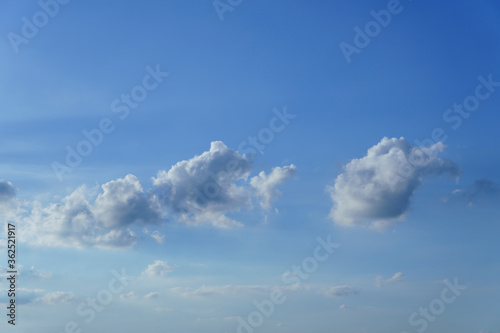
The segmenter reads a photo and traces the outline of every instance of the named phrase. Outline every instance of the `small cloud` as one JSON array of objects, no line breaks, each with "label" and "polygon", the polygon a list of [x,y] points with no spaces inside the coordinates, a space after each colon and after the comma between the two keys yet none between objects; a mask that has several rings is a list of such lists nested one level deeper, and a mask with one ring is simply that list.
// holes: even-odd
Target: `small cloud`
[{"label": "small cloud", "polygon": [[47,271],[43,271],[41,270],[35,269],[35,266],[31,266],[29,272],[29,274],[36,278],[41,279],[48,279],[52,278],[52,273]]},{"label": "small cloud", "polygon": [[339,309],[344,310],[350,309],[351,307],[349,305],[343,304],[339,306]]},{"label": "small cloud", "polygon": [[166,313],[174,311],[173,309],[169,308],[168,308],[157,307],[153,308],[153,311],[161,313]]},{"label": "small cloud", "polygon": [[332,297],[345,297],[359,294],[359,291],[350,287],[346,285],[341,285],[343,286],[336,286],[332,287],[323,293],[327,296]]},{"label": "small cloud", "polygon": [[150,236],[152,238],[159,244],[165,243],[164,242],[165,235],[163,235],[158,231],[153,231]]},{"label": "small cloud", "polygon": [[273,168],[270,174],[268,175],[263,171],[260,172],[258,176],[251,178],[250,183],[252,187],[257,191],[257,195],[260,199],[260,204],[262,208],[266,210],[270,209],[273,201],[280,195],[281,195],[280,191],[276,190],[276,187],[284,182],[288,178],[292,177],[297,171],[297,167],[292,164],[290,166],[278,167]]},{"label": "small cloud", "polygon": [[[21,264],[20,264],[16,266],[16,270],[18,275],[23,277],[24,278],[34,278],[32,277],[39,279],[49,279],[53,276],[51,272],[43,271],[36,269],[35,266],[31,266],[30,269],[25,269],[23,265]],[[6,272],[9,270],[5,267],[0,266],[0,278],[7,277],[10,275]]]},{"label": "small cloud", "polygon": [[163,277],[168,273],[178,268],[179,267],[171,265],[164,261],[160,260],[155,260],[152,265],[151,263],[142,274],[143,275],[149,277]]},{"label": "small cloud", "polygon": [[462,200],[466,200],[469,207],[475,206],[475,203],[490,199],[497,199],[500,194],[500,184],[490,180],[486,179],[481,179],[475,181],[473,185],[468,186],[464,189],[457,189],[451,192],[455,200],[462,198]]},{"label": "small cloud", "polygon": [[[41,294],[43,294],[44,290],[40,289],[16,288],[16,303],[21,304],[26,304],[41,300]],[[7,297],[7,293],[8,295],[7,289],[3,289],[5,290],[0,290],[0,303],[8,303],[9,299]]]},{"label": "small cloud", "polygon": [[120,298],[123,300],[130,299],[136,299],[137,297],[133,291],[128,292],[130,293],[124,294],[120,294]]},{"label": "small cloud", "polygon": [[157,292],[151,292],[144,296],[145,299],[153,299],[158,298],[160,294]]},{"label": "small cloud", "polygon": [[267,292],[269,289],[268,287],[259,285],[235,285],[213,286],[207,286],[203,285],[203,286],[197,289],[185,288],[180,287],[172,288],[170,289],[173,291],[180,294],[184,297],[203,297],[235,295],[253,293],[251,294]]},{"label": "small cloud", "polygon": [[403,273],[399,272],[397,272],[390,278],[386,280],[385,280],[380,276],[377,277],[375,281],[375,286],[378,288],[380,288],[388,284],[393,284],[403,282],[405,281],[405,277]]},{"label": "small cloud", "polygon": [[39,302],[54,305],[52,304],[68,303],[73,300],[75,299],[75,295],[71,292],[56,291],[56,292],[47,293],[41,297],[35,299],[35,302]]}]

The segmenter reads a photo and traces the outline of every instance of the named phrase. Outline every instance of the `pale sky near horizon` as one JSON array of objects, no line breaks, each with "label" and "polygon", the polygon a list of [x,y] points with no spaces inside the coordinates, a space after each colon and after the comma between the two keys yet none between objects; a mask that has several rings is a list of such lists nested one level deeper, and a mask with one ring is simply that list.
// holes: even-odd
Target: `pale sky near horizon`
[{"label": "pale sky near horizon", "polygon": [[[500,94],[500,5],[491,0],[443,2],[419,0],[372,0],[335,2],[214,0],[208,1],[84,1],[43,0],[1,4],[0,96],[3,106],[0,116],[0,292],[1,332],[167,332],[358,333],[417,332],[499,333],[498,300],[500,296],[499,222],[500,176],[499,124]],[[16,225],[16,326],[8,325],[7,227],[8,222]]]}]

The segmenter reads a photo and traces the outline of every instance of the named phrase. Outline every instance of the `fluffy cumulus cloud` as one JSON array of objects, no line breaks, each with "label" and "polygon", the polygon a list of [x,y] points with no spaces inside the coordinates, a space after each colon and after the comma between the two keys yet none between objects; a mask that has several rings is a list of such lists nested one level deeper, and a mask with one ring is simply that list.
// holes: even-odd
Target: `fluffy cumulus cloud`
[{"label": "fluffy cumulus cloud", "polygon": [[30,215],[22,217],[19,223],[20,233],[20,239],[34,245],[49,246],[60,246],[81,247],[87,245],[92,244],[94,240],[94,229],[95,225],[88,201],[88,192],[86,187],[82,186],[69,195],[62,199],[61,203],[55,203],[44,207],[38,202],[34,202]]},{"label": "fluffy cumulus cloud", "polygon": [[160,206],[156,196],[144,193],[142,185],[136,176],[128,174],[125,178],[112,181],[102,185],[103,192],[98,195],[92,208],[92,211],[97,220],[101,223],[104,228],[112,229],[119,228],[130,225],[135,222],[151,223],[160,221],[162,215]]},{"label": "fluffy cumulus cloud", "polygon": [[[153,179],[153,188],[145,190],[137,177],[130,174],[118,179],[109,181],[100,187],[87,188],[84,184],[56,203],[44,204],[38,201],[24,202],[20,206],[15,197],[15,190],[11,183],[0,181],[0,206],[15,203],[14,216],[20,230],[20,240],[35,246],[70,247],[124,248],[131,247],[139,240],[136,234],[138,228],[148,225],[158,225],[165,222],[169,215],[169,220],[193,224],[211,224],[217,227],[243,226],[241,222],[229,218],[225,214],[243,209],[253,209],[253,201],[259,201],[262,207],[268,209],[279,193],[275,188],[296,172],[295,165],[274,168],[268,176],[263,171],[249,181],[253,160],[229,148],[220,141],[211,142],[210,150],[187,160],[176,163],[167,171],[161,169]],[[155,230],[150,236],[156,243],[163,243],[166,236]]]},{"label": "fluffy cumulus cloud", "polygon": [[[38,202],[33,203],[29,214],[19,217],[19,226],[22,231],[20,235],[21,240],[37,246],[46,246],[75,247],[80,248],[90,246],[105,248],[128,247],[132,246],[136,241],[135,235],[131,230],[125,229],[108,228],[104,227],[102,222],[94,213],[94,206],[89,202],[89,198],[92,197],[93,190],[88,190],[86,186],[81,186],[72,193],[62,199],[60,203],[54,203],[44,207]],[[121,217],[127,219],[126,214]]]},{"label": "fluffy cumulus cloud", "polygon": [[157,177],[152,180],[157,188],[163,201],[173,212],[181,214],[183,221],[191,221],[195,223],[210,222],[219,226],[234,225],[238,223],[222,217],[224,212],[237,210],[241,207],[250,204],[250,195],[242,186],[238,186],[236,182],[247,178],[251,170],[252,160],[229,148],[221,142],[211,142],[210,150],[190,159],[179,162],[173,166],[167,171],[163,170],[158,172]]},{"label": "fluffy cumulus cloud", "polygon": [[286,179],[291,177],[295,174],[297,170],[296,166],[292,164],[293,165],[282,167],[274,167],[270,174],[266,175],[264,171],[260,172],[258,176],[251,178],[250,183],[252,187],[256,190],[257,195],[260,199],[260,203],[261,207],[265,209],[270,209],[271,205],[275,198],[281,194],[276,188],[278,184],[279,185],[283,183]]},{"label": "fluffy cumulus cloud", "polygon": [[336,179],[334,185],[327,188],[334,203],[330,216],[336,224],[347,226],[357,226],[361,225],[379,229],[383,229],[404,218],[409,207],[411,197],[422,182],[422,177],[429,175],[439,175],[445,173],[457,177],[459,173],[458,166],[449,160],[437,157],[446,148],[441,142],[428,147],[414,147],[403,138],[383,138],[378,144],[369,149],[363,158],[351,160],[340,175]]},{"label": "fluffy cumulus cloud", "polygon": [[190,159],[179,162],[167,171],[161,170],[153,181],[162,200],[172,211],[180,215],[179,221],[195,224],[208,223],[221,227],[242,226],[240,222],[231,219],[226,216],[227,212],[237,211],[242,208],[249,207],[253,198],[261,198],[262,207],[268,208],[273,200],[277,195],[275,188],[296,171],[296,167],[292,165],[287,167],[275,168],[269,176],[263,172],[251,179],[249,187],[247,179],[252,169],[252,159],[229,148],[220,141],[211,142],[210,150]]},{"label": "fluffy cumulus cloud", "polygon": [[155,260],[152,264],[148,265],[148,267],[143,271],[142,275],[148,277],[163,277],[170,272],[178,268],[175,266],[171,265],[164,261],[160,260]]}]

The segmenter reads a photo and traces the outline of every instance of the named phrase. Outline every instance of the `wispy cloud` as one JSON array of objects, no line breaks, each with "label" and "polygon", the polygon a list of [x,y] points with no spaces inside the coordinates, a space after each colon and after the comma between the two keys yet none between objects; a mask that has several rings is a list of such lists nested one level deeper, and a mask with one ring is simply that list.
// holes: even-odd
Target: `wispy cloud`
[{"label": "wispy cloud", "polygon": [[53,304],[68,303],[74,300],[76,296],[71,292],[57,291],[55,292],[51,292],[44,295],[35,299],[34,301],[43,303],[53,305]]},{"label": "wispy cloud", "polygon": [[358,290],[353,288],[346,285],[340,285],[342,286],[337,286],[331,287],[322,293],[326,296],[331,297],[346,297],[359,294]]},{"label": "wispy cloud", "polygon": [[375,286],[378,288],[380,288],[386,285],[387,285],[403,282],[405,281],[405,277],[403,273],[399,272],[397,272],[390,278],[385,280],[380,276],[378,276],[375,280]]}]

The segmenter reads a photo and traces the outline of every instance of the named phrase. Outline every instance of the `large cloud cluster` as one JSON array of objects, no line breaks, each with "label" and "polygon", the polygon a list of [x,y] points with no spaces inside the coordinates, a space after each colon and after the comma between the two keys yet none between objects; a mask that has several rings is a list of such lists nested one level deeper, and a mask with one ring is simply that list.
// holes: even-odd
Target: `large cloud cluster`
[{"label": "large cloud cluster", "polygon": [[337,224],[345,226],[355,226],[362,225],[379,229],[386,228],[395,222],[403,219],[409,207],[411,197],[422,182],[422,177],[429,175],[447,173],[453,176],[458,176],[459,172],[457,165],[448,160],[439,158],[438,154],[442,152],[445,146],[441,143],[437,143],[429,147],[415,147],[411,145],[403,138],[383,138],[379,143],[368,150],[366,156],[360,159],[353,159],[345,166],[345,170],[336,178],[334,186],[328,187],[329,192],[334,203],[330,216]]},{"label": "large cloud cluster", "polygon": [[[167,215],[169,220],[194,224],[210,224],[217,227],[226,227],[242,226],[243,224],[226,216],[227,213],[253,207],[252,201],[259,201],[263,208],[268,209],[280,193],[275,188],[296,172],[295,165],[274,168],[268,176],[264,171],[249,180],[253,160],[229,148],[220,141],[211,142],[210,150],[192,158],[176,163],[167,171],[161,169],[153,179],[153,188],[145,190],[137,177],[130,174],[122,178],[107,182],[98,189],[90,189],[85,186],[80,187],[57,203],[43,205],[39,202],[25,203],[25,214],[21,214],[16,217],[22,229],[20,240],[41,246],[121,248],[134,246],[138,238],[134,231],[137,226],[155,225],[166,221]],[[0,204],[10,202],[16,196],[12,184],[1,181],[0,186]],[[150,235],[159,243],[163,242],[164,236],[157,231]]]}]

